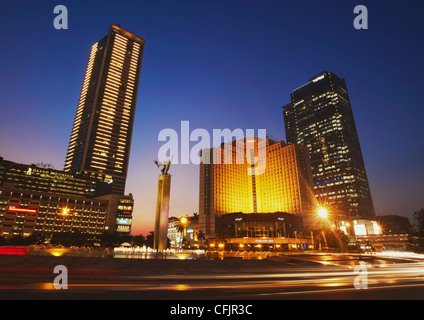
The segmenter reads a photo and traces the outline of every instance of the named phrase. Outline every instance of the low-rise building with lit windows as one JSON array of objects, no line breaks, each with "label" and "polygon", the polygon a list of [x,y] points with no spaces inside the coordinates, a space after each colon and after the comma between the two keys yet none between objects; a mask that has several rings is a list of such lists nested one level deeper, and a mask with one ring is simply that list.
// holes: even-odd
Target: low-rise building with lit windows
[{"label": "low-rise building with lit windows", "polygon": [[74,233],[92,235],[94,236],[102,234],[105,230],[105,223],[108,212],[108,201],[49,193],[45,193],[18,189],[6,184],[0,188],[0,236],[7,238],[18,236],[27,237],[33,235],[38,235],[46,238],[50,238],[58,233]]},{"label": "low-rise building with lit windows", "polygon": [[132,195],[123,195],[111,194],[107,184],[85,175],[67,173],[57,170],[42,168],[32,165],[19,164],[0,158],[0,236],[8,238],[16,236],[26,237],[32,235],[37,235],[48,238],[58,233],[76,233],[97,236],[105,232],[123,234],[129,234],[131,230],[134,200]]},{"label": "low-rise building with lit windows", "polygon": [[24,190],[48,193],[63,194],[84,197],[92,197],[110,193],[110,186],[106,183],[100,181],[86,174],[73,174],[66,172],[49,168],[43,168],[33,164],[22,164],[6,160],[0,157],[0,186],[6,183],[13,183],[15,188]]},{"label": "low-rise building with lit windows", "polygon": [[298,215],[281,212],[244,214],[239,212],[222,215],[216,218],[216,239],[210,243],[213,247],[217,247],[221,242],[226,250],[269,250],[273,251],[292,250],[302,250],[313,249],[313,240],[309,237],[300,236],[303,229],[303,224],[302,217]]}]

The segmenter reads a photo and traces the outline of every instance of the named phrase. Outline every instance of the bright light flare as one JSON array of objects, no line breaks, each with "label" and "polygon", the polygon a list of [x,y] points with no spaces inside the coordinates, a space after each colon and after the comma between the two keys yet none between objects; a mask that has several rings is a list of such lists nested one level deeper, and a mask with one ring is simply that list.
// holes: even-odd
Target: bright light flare
[{"label": "bright light flare", "polygon": [[324,207],[323,209],[322,207],[318,209],[318,216],[321,218],[326,218],[328,216],[328,212]]}]

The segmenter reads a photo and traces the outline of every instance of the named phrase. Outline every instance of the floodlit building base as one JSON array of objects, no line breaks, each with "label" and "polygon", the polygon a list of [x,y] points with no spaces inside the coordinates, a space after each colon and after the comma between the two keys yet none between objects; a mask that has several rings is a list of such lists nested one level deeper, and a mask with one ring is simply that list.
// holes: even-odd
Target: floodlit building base
[{"label": "floodlit building base", "polygon": [[225,242],[217,239],[209,244],[209,249],[226,250],[261,251],[276,251],[299,250],[314,250],[314,241],[309,238],[287,238],[283,237],[273,238],[261,238],[245,237],[243,238],[226,238]]}]

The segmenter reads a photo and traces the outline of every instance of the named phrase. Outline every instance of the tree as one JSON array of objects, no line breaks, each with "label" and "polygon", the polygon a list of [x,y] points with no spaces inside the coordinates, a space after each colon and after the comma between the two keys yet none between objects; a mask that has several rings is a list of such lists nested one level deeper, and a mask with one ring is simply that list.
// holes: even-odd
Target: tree
[{"label": "tree", "polygon": [[153,248],[154,244],[154,231],[150,231],[148,235],[147,234],[145,243],[147,247]]},{"label": "tree", "polygon": [[424,208],[422,208],[418,211],[414,212],[413,217],[415,222],[416,222],[418,229],[418,235],[423,236],[424,236]]},{"label": "tree", "polygon": [[203,241],[206,239],[205,236],[205,235],[203,231],[199,231],[197,234],[197,238],[200,242],[201,247],[203,245]]},{"label": "tree", "polygon": [[61,245],[66,247],[73,246],[81,247],[85,246],[89,247],[93,246],[94,243],[96,239],[91,235],[83,233],[82,233],[60,232],[62,233],[54,233],[50,241],[51,245]]},{"label": "tree", "polygon": [[132,242],[135,246],[139,246],[140,247],[144,245],[145,245],[146,239],[143,235],[136,235],[132,237]]},{"label": "tree", "polygon": [[328,233],[328,240],[329,244],[328,245],[333,248],[338,249],[342,252],[347,252],[347,247],[349,240],[347,236],[342,230],[338,229],[337,230],[333,230],[333,231]]}]

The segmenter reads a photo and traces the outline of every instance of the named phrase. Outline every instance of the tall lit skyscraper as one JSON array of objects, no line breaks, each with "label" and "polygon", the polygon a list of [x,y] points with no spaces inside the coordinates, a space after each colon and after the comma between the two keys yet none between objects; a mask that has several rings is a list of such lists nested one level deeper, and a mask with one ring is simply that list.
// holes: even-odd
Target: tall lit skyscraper
[{"label": "tall lit skyscraper", "polygon": [[123,29],[117,25],[112,25],[107,35],[92,46],[84,78],[69,144],[64,170],[73,173],[87,173],[102,181],[110,183],[112,193],[124,194],[129,158],[135,110],[144,45],[143,39]]},{"label": "tall lit skyscraper", "polygon": [[345,214],[349,217],[373,217],[375,214],[366,172],[345,80],[338,77],[333,73],[324,71],[310,79],[309,82],[295,90],[291,94],[291,102],[283,107],[284,120],[287,143],[292,144],[302,144],[308,147],[311,161],[315,193],[318,203],[328,207],[335,214]]}]

